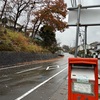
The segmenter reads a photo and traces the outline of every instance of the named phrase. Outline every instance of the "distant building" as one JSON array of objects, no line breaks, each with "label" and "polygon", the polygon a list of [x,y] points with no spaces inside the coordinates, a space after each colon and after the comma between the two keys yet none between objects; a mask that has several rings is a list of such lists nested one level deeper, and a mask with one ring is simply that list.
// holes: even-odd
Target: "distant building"
[{"label": "distant building", "polygon": [[[94,42],[90,44],[88,44],[87,43],[86,48],[89,54],[90,55],[94,57],[97,57],[97,55],[100,59],[100,42]],[[79,45],[78,48],[78,52],[85,50],[84,49],[84,45]]]},{"label": "distant building", "polygon": [[97,46],[97,51],[100,51],[100,43],[98,43]]},{"label": "distant building", "polygon": [[96,50],[97,46],[99,42],[94,42],[90,44],[91,48],[91,49]]},{"label": "distant building", "polygon": [[90,44],[90,48],[91,47],[89,50],[92,54],[94,58],[98,58],[100,55],[100,42],[94,42]]},{"label": "distant building", "polygon": [[96,52],[98,53],[98,57],[100,60],[100,43],[98,43],[97,45]]}]

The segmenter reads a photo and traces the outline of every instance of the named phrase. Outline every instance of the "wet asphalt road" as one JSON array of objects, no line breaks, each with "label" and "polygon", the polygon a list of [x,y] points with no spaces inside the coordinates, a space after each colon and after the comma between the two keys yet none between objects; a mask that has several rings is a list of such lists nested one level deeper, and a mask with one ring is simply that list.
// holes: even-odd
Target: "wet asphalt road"
[{"label": "wet asphalt road", "polygon": [[34,64],[23,66],[17,66],[11,67],[4,69],[0,69],[0,100],[50,100],[50,98],[57,90],[62,83],[67,77],[68,56],[69,57],[73,56],[69,54],[65,54],[65,56],[64,57],[52,62],[48,62],[39,64]]},{"label": "wet asphalt road", "polygon": [[[0,100],[50,100],[50,99],[52,96],[57,90],[61,85],[63,82],[67,77],[68,56],[69,57],[73,56],[69,54],[65,54],[65,56],[64,57],[52,62],[49,62],[43,63],[24,66],[25,65],[19,66],[12,66],[8,68],[0,69]],[[98,61],[99,69],[99,75],[100,73],[100,61]]]}]

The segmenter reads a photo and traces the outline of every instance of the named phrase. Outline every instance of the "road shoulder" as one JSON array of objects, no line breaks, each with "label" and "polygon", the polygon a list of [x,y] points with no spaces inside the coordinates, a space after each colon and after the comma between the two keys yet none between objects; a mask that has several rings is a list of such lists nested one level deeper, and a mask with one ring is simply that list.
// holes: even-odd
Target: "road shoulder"
[{"label": "road shoulder", "polygon": [[67,92],[68,88],[67,90],[68,86],[67,87],[68,83],[67,85],[67,79],[65,79],[61,85],[55,93],[54,93],[50,99],[51,100],[67,100],[68,94]]}]

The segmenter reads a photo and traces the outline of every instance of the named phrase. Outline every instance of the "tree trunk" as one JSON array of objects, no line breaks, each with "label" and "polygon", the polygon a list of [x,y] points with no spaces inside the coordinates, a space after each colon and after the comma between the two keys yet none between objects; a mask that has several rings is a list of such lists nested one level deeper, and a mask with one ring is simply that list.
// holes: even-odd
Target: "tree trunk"
[{"label": "tree trunk", "polygon": [[16,18],[14,22],[14,30],[16,30],[17,21],[20,15],[20,13],[19,11],[16,15]]},{"label": "tree trunk", "polygon": [[38,21],[38,18],[37,18],[34,24],[32,31],[32,36],[30,37],[34,38],[36,36],[34,34],[36,25]]},{"label": "tree trunk", "polygon": [[37,28],[34,33],[34,36],[33,39],[37,33],[40,26],[42,22],[41,20]]}]

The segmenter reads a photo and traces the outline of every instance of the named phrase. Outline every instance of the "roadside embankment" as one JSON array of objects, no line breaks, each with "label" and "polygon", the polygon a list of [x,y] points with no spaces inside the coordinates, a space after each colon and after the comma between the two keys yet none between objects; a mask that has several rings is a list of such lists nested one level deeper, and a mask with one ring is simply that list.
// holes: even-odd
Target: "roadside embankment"
[{"label": "roadside embankment", "polygon": [[29,62],[34,61],[51,60],[50,59],[58,58],[58,54],[44,53],[36,53],[22,52],[8,52],[4,51],[6,52],[2,51],[4,52],[0,52],[0,67],[6,66],[13,65],[21,63]]}]

